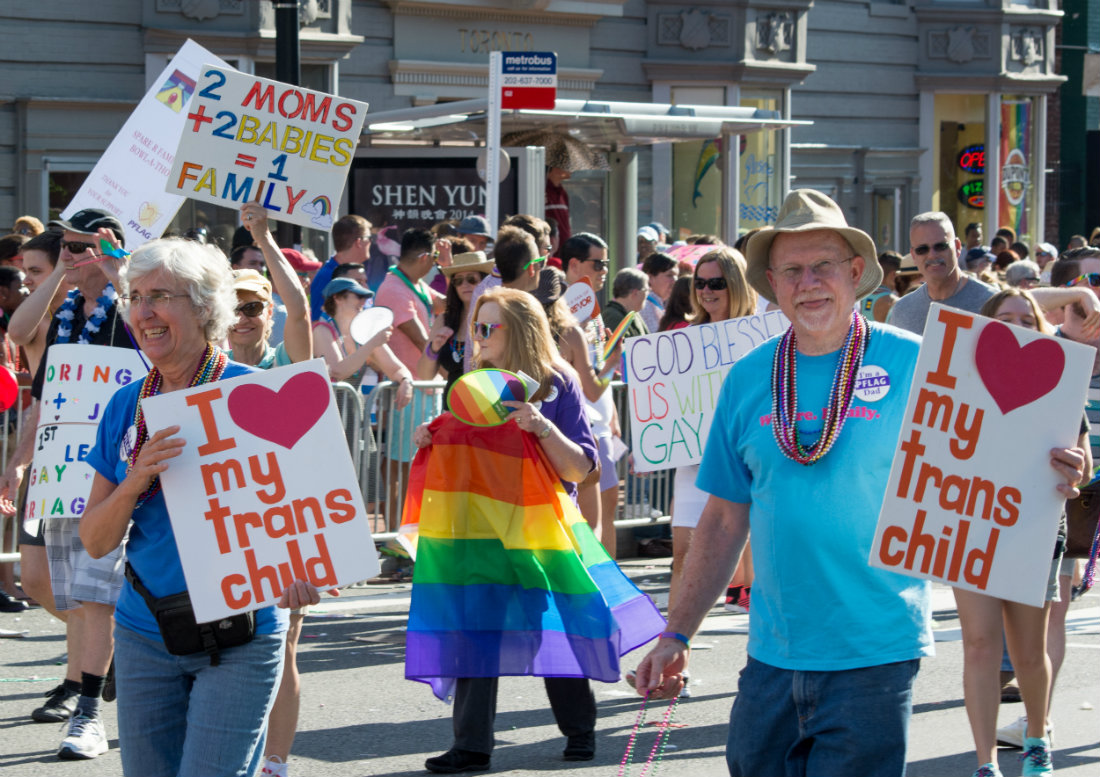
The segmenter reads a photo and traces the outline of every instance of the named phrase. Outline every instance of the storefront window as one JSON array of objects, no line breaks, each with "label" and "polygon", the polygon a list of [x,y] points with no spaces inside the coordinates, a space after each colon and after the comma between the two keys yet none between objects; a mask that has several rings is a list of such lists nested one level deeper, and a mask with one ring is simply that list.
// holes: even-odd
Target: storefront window
[{"label": "storefront window", "polygon": [[[673,222],[671,226],[674,239],[682,239],[692,234],[722,234],[722,196],[723,176],[722,167],[723,139],[714,139],[674,143],[672,148],[673,162]],[[725,87],[674,87],[671,91],[673,104],[725,105]]]},{"label": "storefront window", "polygon": [[1036,127],[1037,115],[1034,98],[1004,96],[1001,102],[1000,167],[997,175],[990,179],[998,181],[999,191],[998,227],[1010,227],[1016,232],[1018,240],[1030,244],[1039,239],[1041,225],[1036,225],[1037,204],[1035,183],[1037,179]]},{"label": "storefront window", "polygon": [[[764,131],[741,136],[739,159],[740,168],[739,175],[740,196],[739,217],[739,231],[743,232],[758,227],[770,225],[775,222],[782,195],[782,175],[779,151],[780,132]],[[781,111],[781,102],[778,94],[754,93],[743,93],[740,106],[775,111]]]},{"label": "storefront window", "polygon": [[984,95],[955,94],[937,94],[934,99],[934,119],[937,130],[934,153],[937,162],[934,167],[932,209],[942,211],[950,217],[961,237],[968,222],[984,223],[985,151],[986,134],[985,113],[986,99]]},{"label": "storefront window", "polygon": [[[900,202],[900,191],[896,188],[889,189],[876,189],[873,196],[874,207],[873,212],[873,237],[876,247],[880,253],[889,250],[900,251],[897,238],[899,230],[898,217]],[[908,253],[908,246],[899,252]]]}]

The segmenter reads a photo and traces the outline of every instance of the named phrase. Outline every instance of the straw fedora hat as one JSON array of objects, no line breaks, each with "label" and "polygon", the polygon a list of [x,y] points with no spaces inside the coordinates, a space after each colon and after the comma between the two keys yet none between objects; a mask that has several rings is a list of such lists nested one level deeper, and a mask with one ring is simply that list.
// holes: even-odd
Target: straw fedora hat
[{"label": "straw fedora hat", "polygon": [[488,259],[483,251],[476,251],[457,254],[453,257],[451,266],[439,268],[448,278],[457,272],[470,271],[489,273],[494,266],[494,261]]},{"label": "straw fedora hat", "polygon": [[747,279],[757,292],[773,303],[777,300],[766,273],[769,266],[769,253],[772,242],[778,234],[819,230],[831,230],[840,234],[850,246],[854,254],[864,258],[864,270],[856,288],[857,300],[874,291],[880,285],[883,275],[882,270],[877,260],[877,252],[873,241],[864,231],[848,226],[841,209],[833,200],[816,190],[799,189],[790,192],[779,211],[774,228],[758,231],[748,240],[744,251],[747,262]]}]

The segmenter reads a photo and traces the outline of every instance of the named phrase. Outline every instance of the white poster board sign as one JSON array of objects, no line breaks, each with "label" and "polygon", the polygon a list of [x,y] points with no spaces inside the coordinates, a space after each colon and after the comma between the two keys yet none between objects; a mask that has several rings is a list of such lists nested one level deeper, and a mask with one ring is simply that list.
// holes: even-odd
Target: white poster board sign
[{"label": "white poster board sign", "polygon": [[150,432],[178,424],[187,443],[160,479],[197,621],[204,622],[271,605],[295,579],[305,579],[322,589],[345,585],[374,576],[380,570],[356,474],[346,447],[343,428],[323,359],[305,362],[148,398],[142,403]]},{"label": "white poster board sign", "polygon": [[184,201],[183,197],[165,191],[165,186],[184,127],[189,103],[196,89],[196,83],[204,63],[213,62],[228,68],[227,64],[192,40],[187,40],[139,103],[62,214],[66,219],[85,207],[103,210],[118,218],[124,227],[126,248],[131,251],[145,242],[161,236]]},{"label": "white poster board sign", "polygon": [[[648,472],[700,463],[722,384],[733,363],[766,340],[787,330],[790,322],[777,310],[739,318],[629,338],[624,341],[624,378],[627,383],[634,468],[636,472]],[[761,375],[760,380],[769,380],[769,375]]]},{"label": "white poster board sign", "polygon": [[242,73],[228,68],[211,65],[203,67],[167,183],[167,191],[233,209],[250,200],[264,205],[271,218],[326,231],[332,227],[334,208],[339,204],[367,110],[368,104]]},{"label": "white poster board sign", "polygon": [[116,390],[135,380],[141,380],[148,371],[136,350],[97,345],[55,344],[47,350],[42,395],[32,463],[28,477],[28,490],[25,518],[29,532],[33,521],[54,518],[77,518],[82,515],[95,471],[85,460],[94,445],[99,421],[108,402]]},{"label": "white poster board sign", "polygon": [[1094,354],[1093,348],[935,304],[931,305],[893,466],[870,556],[870,565],[1033,606],[1042,606],[1064,500],[1055,489],[1061,478],[1050,464],[1049,449],[1075,446],[1078,437]]}]

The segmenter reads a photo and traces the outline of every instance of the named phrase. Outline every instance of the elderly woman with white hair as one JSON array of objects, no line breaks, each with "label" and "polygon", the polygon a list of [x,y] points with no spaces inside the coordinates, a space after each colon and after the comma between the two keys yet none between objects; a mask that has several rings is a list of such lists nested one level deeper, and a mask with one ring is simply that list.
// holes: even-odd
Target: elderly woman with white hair
[{"label": "elderly woman with white hair", "polygon": [[[149,434],[141,408],[142,398],[247,374],[252,368],[230,361],[217,346],[235,319],[237,299],[228,262],[218,250],[186,239],[151,240],[135,252],[120,276],[133,337],[153,366],[145,379],[120,388],[106,407],[88,463],[97,471],[80,525],[81,538],[92,557],[103,556],[126,539],[127,578],[116,607],[115,645],[120,749],[125,776],[251,777],[257,770],[263,750],[265,722],[279,682],[287,620],[285,610],[269,607],[221,621],[216,624],[195,624],[179,554],[158,477],[186,444],[179,425]],[[314,603],[320,599],[311,585],[299,579],[284,592],[280,607]],[[181,618],[162,617],[171,606]]]}]

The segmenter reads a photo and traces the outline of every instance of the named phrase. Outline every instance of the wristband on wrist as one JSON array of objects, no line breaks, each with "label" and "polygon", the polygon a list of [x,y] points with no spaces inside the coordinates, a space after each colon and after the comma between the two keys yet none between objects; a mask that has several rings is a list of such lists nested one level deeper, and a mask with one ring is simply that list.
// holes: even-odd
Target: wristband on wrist
[{"label": "wristband on wrist", "polygon": [[678,632],[667,631],[660,634],[658,638],[670,638],[682,642],[684,646],[690,648],[690,642],[688,637]]},{"label": "wristband on wrist", "polygon": [[433,361],[438,360],[439,356],[439,351],[433,349],[431,345],[431,341],[429,341],[424,350],[424,355]]}]

